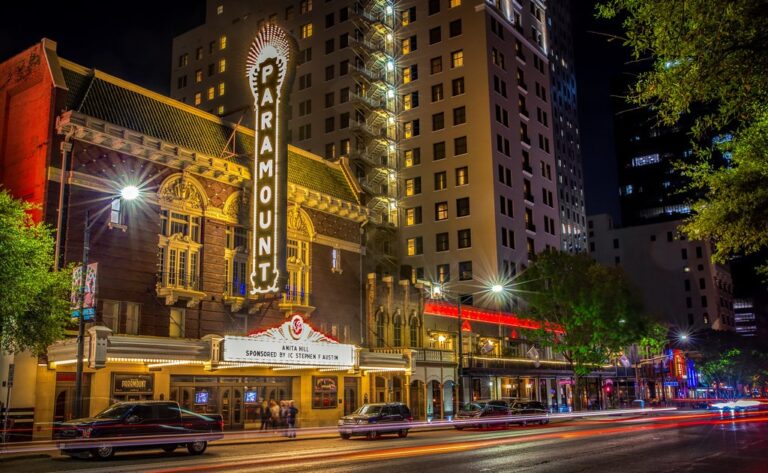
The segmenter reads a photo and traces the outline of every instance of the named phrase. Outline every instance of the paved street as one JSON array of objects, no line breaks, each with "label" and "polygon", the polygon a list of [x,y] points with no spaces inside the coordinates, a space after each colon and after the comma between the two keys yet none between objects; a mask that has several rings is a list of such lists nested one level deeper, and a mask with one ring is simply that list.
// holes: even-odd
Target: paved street
[{"label": "paved street", "polygon": [[214,443],[203,457],[190,457],[182,448],[171,455],[155,451],[137,453],[121,452],[111,461],[104,463],[91,460],[73,460],[53,452],[21,457],[8,456],[0,459],[0,469],[7,471],[39,472],[82,471],[111,473],[140,471],[179,472],[203,471],[346,472],[503,472],[507,471],[576,472],[585,471],[658,472],[713,471],[763,472],[768,458],[768,412],[729,415],[700,411],[658,413],[652,416],[599,417],[558,422],[543,426],[514,427],[484,430],[472,429],[459,432],[452,429],[414,431],[405,439],[389,436],[373,441],[358,439],[347,441],[326,435],[322,438],[291,440],[278,437],[257,442],[219,444]]}]

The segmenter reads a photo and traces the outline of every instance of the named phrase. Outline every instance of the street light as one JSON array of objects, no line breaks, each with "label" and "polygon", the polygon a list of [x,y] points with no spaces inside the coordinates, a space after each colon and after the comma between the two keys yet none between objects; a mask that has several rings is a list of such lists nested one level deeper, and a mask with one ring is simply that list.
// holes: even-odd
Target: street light
[{"label": "street light", "polygon": [[[463,323],[462,318],[462,295],[456,296],[457,312],[457,338],[458,346],[457,379],[456,383],[457,389],[457,395],[458,409],[460,409],[463,402],[463,391],[462,387],[463,371],[463,338],[462,327]],[[443,288],[443,283],[438,283],[430,285],[431,298],[436,299],[448,299],[447,293]],[[489,291],[495,294],[501,294],[506,288],[501,284],[495,283],[479,291],[473,292],[472,295]]]},{"label": "street light", "polygon": [[[83,255],[79,293],[78,333],[77,346],[76,369],[75,403],[74,410],[74,417],[79,419],[82,415],[82,387],[85,321],[84,310],[86,281],[89,253],[90,231],[96,220],[90,222],[90,210],[86,209],[85,216],[83,239]],[[121,199],[128,201],[137,199],[140,195],[140,191],[136,186],[130,185],[121,189],[119,194],[110,199],[110,204],[116,200]]]}]

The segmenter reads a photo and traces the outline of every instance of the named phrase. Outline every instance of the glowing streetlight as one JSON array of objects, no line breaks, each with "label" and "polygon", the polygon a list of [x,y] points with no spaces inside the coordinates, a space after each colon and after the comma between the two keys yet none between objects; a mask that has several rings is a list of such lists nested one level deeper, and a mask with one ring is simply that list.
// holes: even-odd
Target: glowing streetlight
[{"label": "glowing streetlight", "polygon": [[128,201],[134,200],[138,198],[140,194],[139,188],[133,185],[129,185],[120,190],[120,197],[125,200]]},{"label": "glowing streetlight", "polygon": [[504,287],[500,284],[495,284],[491,286],[491,292],[495,293],[499,293],[503,291],[504,289]]}]

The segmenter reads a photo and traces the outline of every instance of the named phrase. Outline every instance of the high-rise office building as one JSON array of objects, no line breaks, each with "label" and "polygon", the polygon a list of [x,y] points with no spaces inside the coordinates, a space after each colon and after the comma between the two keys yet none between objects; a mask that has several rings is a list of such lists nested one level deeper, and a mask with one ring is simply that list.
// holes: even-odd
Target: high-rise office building
[{"label": "high-rise office building", "polygon": [[552,122],[554,141],[554,153],[557,163],[557,182],[559,197],[561,228],[561,249],[565,251],[586,251],[587,240],[583,170],[580,141],[580,130],[578,120],[576,84],[572,30],[572,2],[568,0],[549,0],[547,4],[547,26],[549,45]]},{"label": "high-rise office building", "polygon": [[[567,19],[567,7],[556,8],[550,16],[546,2],[537,0],[505,1],[459,0],[398,1],[382,0],[278,1],[208,0],[206,23],[174,39],[171,96],[233,121],[250,124],[252,96],[243,77],[246,49],[259,26],[269,21],[284,25],[298,39],[299,63],[290,103],[289,139],[292,144],[330,159],[349,159],[351,168],[370,197],[367,204],[387,214],[382,240],[391,242],[390,259],[401,264],[401,273],[413,278],[447,282],[456,294],[469,295],[499,277],[515,274],[536,253],[548,248],[577,249],[584,246],[583,198],[575,107],[575,90],[567,22],[559,30],[552,26]],[[550,51],[550,37],[558,47]]]}]

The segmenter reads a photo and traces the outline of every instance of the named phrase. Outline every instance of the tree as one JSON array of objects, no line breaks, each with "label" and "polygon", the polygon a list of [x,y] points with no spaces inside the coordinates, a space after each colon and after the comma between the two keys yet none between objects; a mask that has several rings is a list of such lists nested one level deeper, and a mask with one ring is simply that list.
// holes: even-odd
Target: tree
[{"label": "tree", "polygon": [[695,337],[693,346],[702,377],[701,382],[709,386],[716,385],[717,397],[720,397],[720,383],[731,386],[735,389],[738,385],[760,387],[764,386],[768,375],[768,355],[766,355],[766,342],[759,337],[744,337],[734,332],[709,330],[699,334]]},{"label": "tree", "polygon": [[[528,317],[541,323],[542,327],[532,333],[532,338],[540,344],[551,347],[565,358],[574,373],[577,392],[581,392],[580,379],[607,362],[633,343],[637,343],[648,337],[647,344],[653,344],[655,334],[652,322],[644,316],[641,299],[620,268],[604,266],[594,261],[587,255],[548,251],[537,256],[532,265],[521,275],[517,286],[526,305],[522,312]],[[576,408],[580,408],[580,396],[576,396]],[[557,327],[566,333],[558,335]]]},{"label": "tree", "polygon": [[30,350],[37,353],[44,351],[48,345],[63,337],[65,328],[69,321],[69,302],[68,293],[70,289],[71,271],[52,271],[55,242],[50,227],[41,223],[34,223],[28,212],[35,207],[28,203],[13,199],[5,190],[0,190],[0,288],[0,349],[11,352]]},{"label": "tree", "polygon": [[[768,130],[768,30],[768,3],[764,0],[732,0],[728,2],[713,0],[607,0],[597,7],[598,18],[622,18],[626,37],[624,41],[636,61],[649,61],[649,70],[640,74],[628,97],[630,103],[654,108],[663,125],[674,125],[686,114],[695,118],[692,130],[698,162],[683,166],[683,172],[691,178],[692,187],[703,196],[691,206],[694,212],[682,229],[693,239],[712,239],[716,245],[715,260],[722,261],[736,253],[753,253],[768,246]],[[726,166],[716,164],[712,157],[713,150],[726,156]],[[719,135],[725,139],[704,140]]]}]

